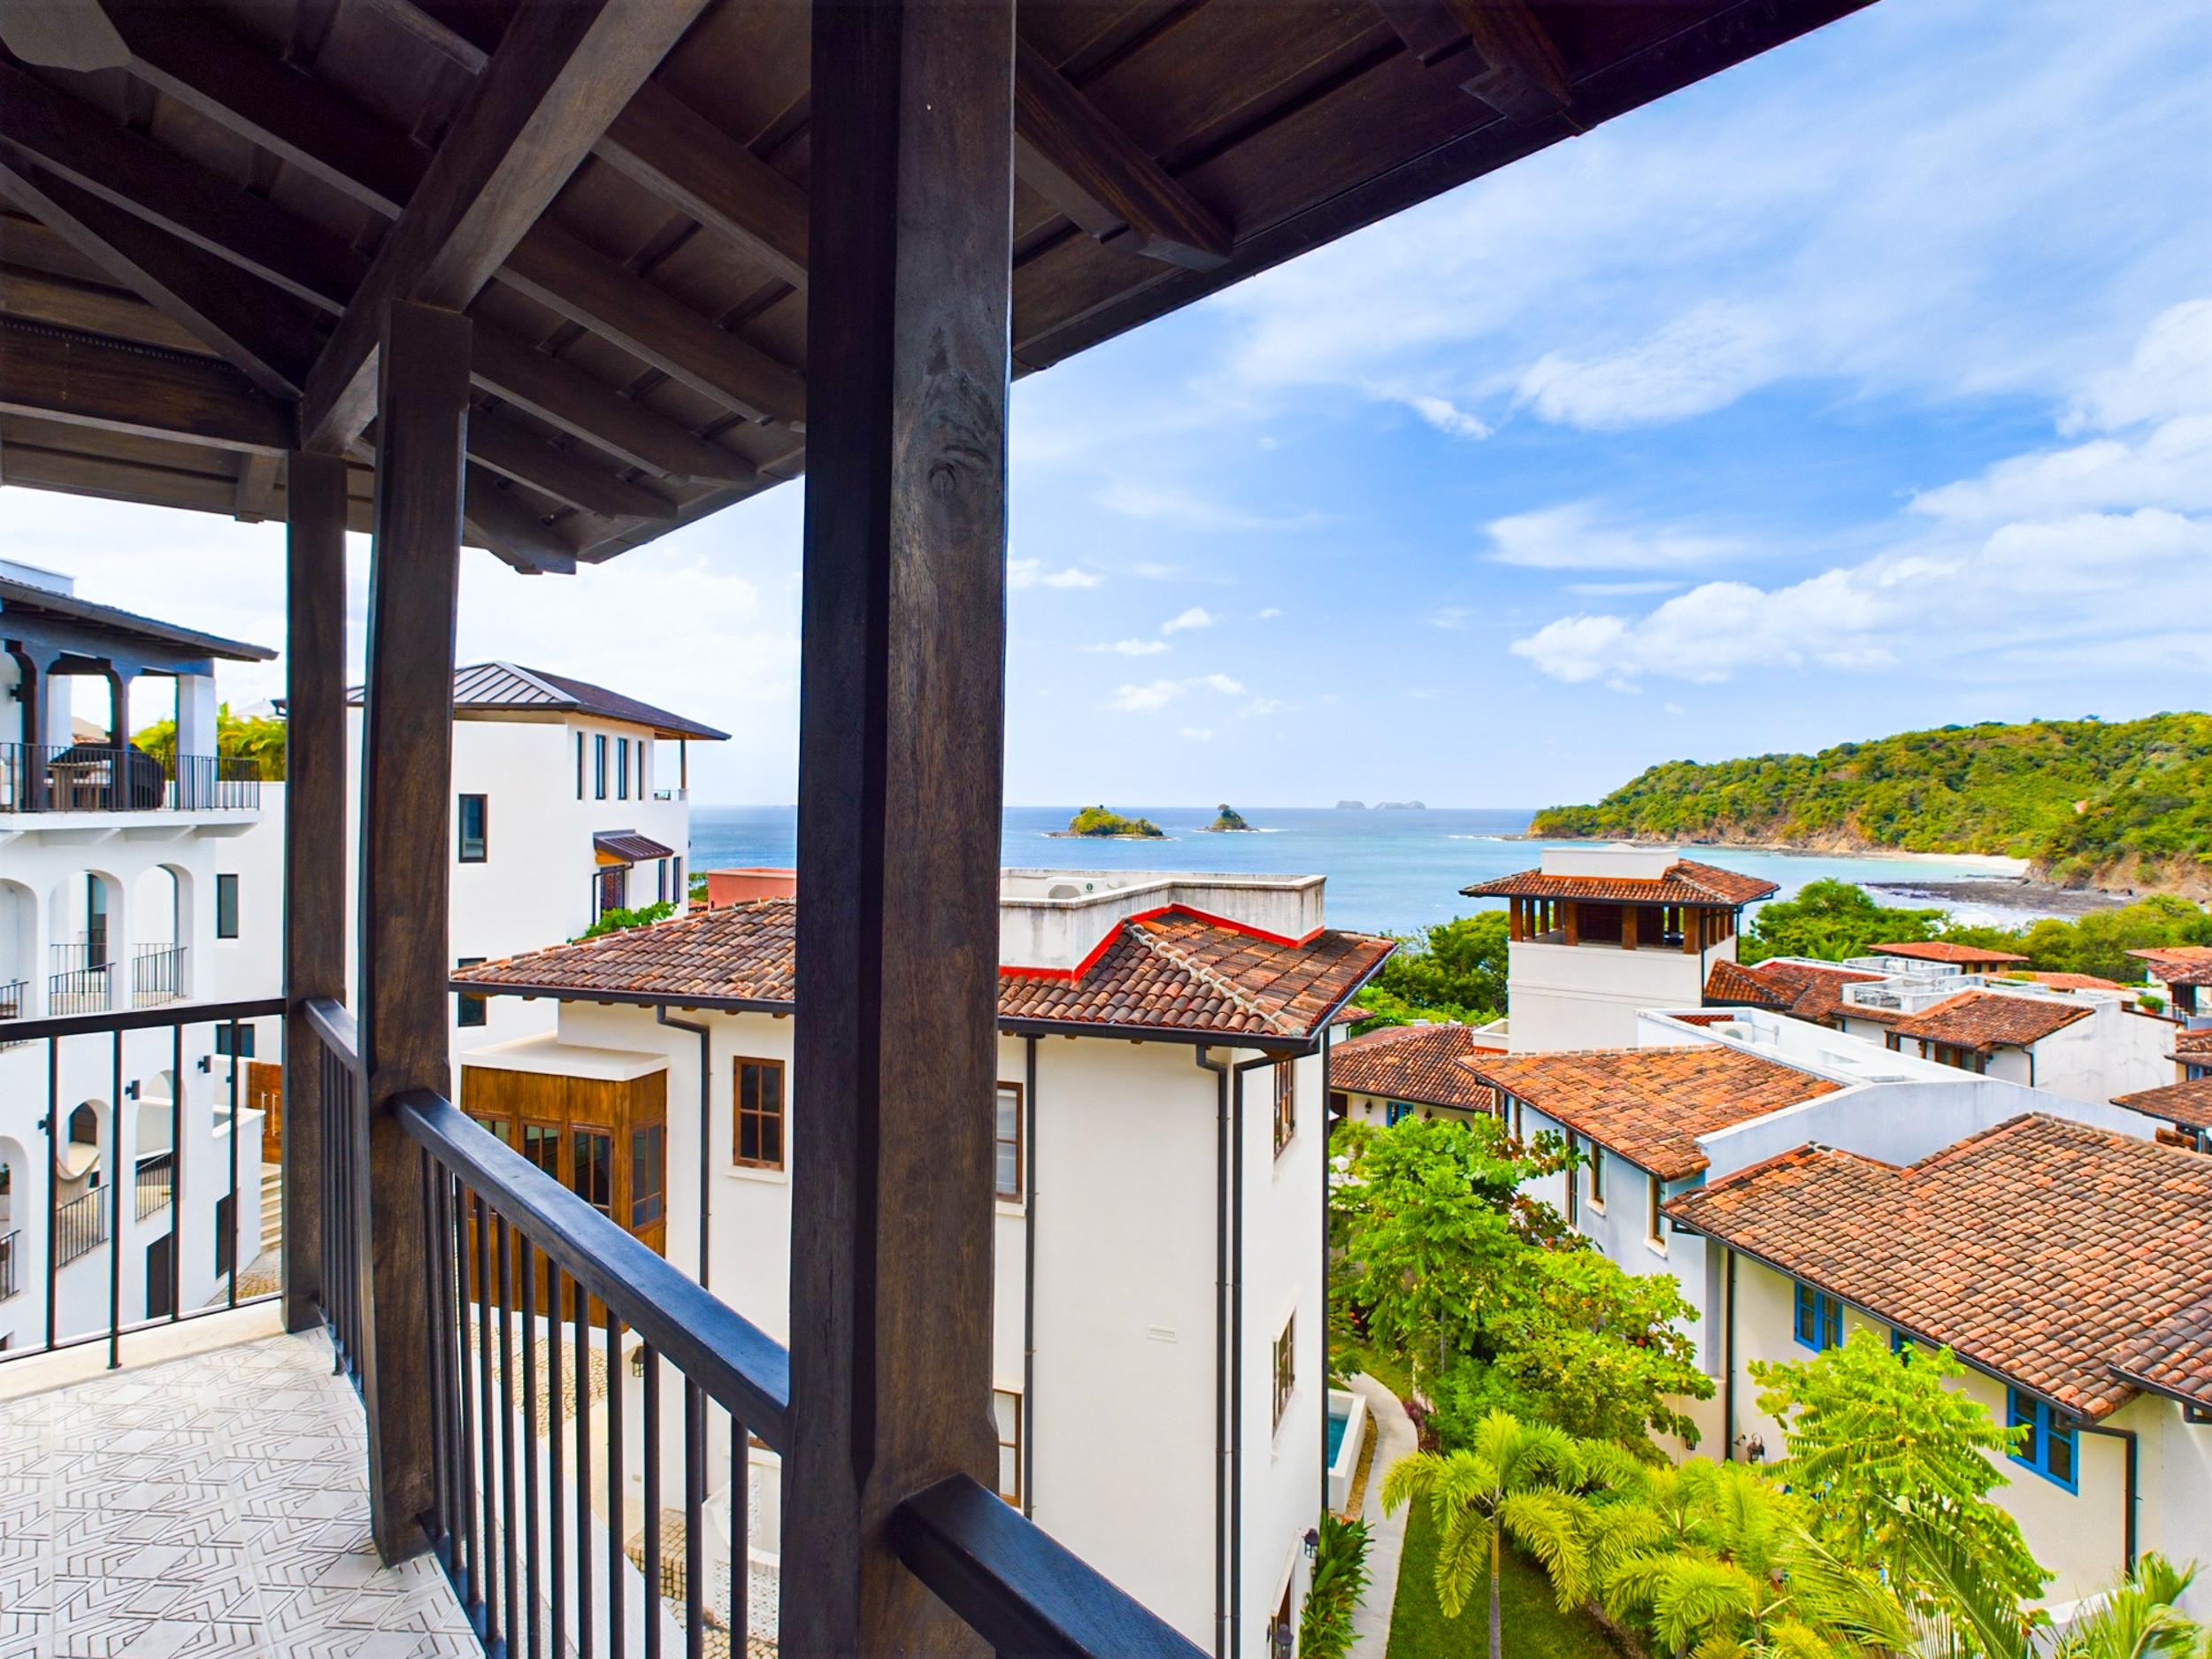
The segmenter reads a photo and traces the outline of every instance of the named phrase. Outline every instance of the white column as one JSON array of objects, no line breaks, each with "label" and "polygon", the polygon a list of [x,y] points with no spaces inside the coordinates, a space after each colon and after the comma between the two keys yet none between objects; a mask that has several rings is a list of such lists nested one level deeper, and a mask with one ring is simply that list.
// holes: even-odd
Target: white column
[{"label": "white column", "polygon": [[71,695],[74,676],[57,676],[42,668],[38,687],[38,723],[41,733],[32,741],[56,748],[67,748],[73,741]]},{"label": "white column", "polygon": [[215,756],[218,752],[218,703],[214,678],[207,674],[180,675],[175,679],[176,698],[177,753],[180,756]]}]

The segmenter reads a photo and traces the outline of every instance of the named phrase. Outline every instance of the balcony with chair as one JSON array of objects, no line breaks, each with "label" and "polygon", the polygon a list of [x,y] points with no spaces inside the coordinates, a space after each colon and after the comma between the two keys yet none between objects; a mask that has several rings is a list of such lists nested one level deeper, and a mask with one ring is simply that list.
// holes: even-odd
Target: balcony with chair
[{"label": "balcony with chair", "polygon": [[0,742],[0,815],[247,812],[259,810],[261,775],[259,762],[250,757],[187,754],[158,758],[130,745],[78,743],[65,746]]}]

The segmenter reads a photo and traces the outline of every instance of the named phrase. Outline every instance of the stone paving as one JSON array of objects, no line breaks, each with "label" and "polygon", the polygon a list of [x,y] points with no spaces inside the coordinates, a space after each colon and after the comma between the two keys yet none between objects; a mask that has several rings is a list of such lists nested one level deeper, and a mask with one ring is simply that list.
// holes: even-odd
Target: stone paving
[{"label": "stone paving", "polygon": [[481,1651],[441,1571],[427,1556],[383,1569],[370,1541],[363,1409],[349,1386],[334,1375],[327,1338],[320,1333],[267,1338],[0,1402],[0,1659],[160,1659],[232,1655],[305,1659],[458,1659]]}]

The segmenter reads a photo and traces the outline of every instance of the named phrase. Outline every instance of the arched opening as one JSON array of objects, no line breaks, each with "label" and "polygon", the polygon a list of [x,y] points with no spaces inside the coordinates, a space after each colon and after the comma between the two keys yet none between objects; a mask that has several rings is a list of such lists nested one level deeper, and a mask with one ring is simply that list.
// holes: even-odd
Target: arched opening
[{"label": "arched opening", "polygon": [[35,1006],[34,979],[36,972],[38,902],[32,889],[19,881],[0,879],[0,1021],[32,1017]]},{"label": "arched opening", "polygon": [[23,1288],[25,1244],[22,1233],[22,1221],[31,1211],[30,1194],[27,1189],[31,1166],[20,1144],[12,1139],[0,1136],[0,1301]]},{"label": "arched opening", "polygon": [[132,924],[129,958],[131,1006],[147,1007],[174,1000],[188,994],[186,941],[189,918],[188,873],[164,864],[142,872],[132,884],[130,912]]},{"label": "arched opening", "polygon": [[127,888],[118,878],[104,872],[88,869],[63,878],[50,895],[50,941],[48,949],[48,1014],[60,1016],[101,1011],[110,1007],[115,983],[114,957],[123,941]]},{"label": "arched opening", "polygon": [[54,1170],[55,1268],[63,1268],[107,1240],[111,1225],[104,1152],[111,1134],[111,1114],[107,1102],[88,1099],[71,1108],[62,1120],[65,1132]]}]

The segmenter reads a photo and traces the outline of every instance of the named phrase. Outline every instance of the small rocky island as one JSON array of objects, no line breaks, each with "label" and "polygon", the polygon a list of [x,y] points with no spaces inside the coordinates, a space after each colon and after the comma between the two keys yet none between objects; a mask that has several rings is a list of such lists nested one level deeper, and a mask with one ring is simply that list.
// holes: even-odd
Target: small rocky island
[{"label": "small rocky island", "polygon": [[1112,811],[1102,805],[1082,808],[1072,817],[1066,831],[1056,833],[1064,836],[1109,839],[1164,839],[1164,833],[1150,819],[1125,816]]},{"label": "small rocky island", "polygon": [[1425,803],[1417,799],[1401,802],[1393,801],[1379,802],[1376,805],[1376,810],[1426,810]]},{"label": "small rocky island", "polygon": [[1367,810],[1363,802],[1355,800],[1340,799],[1336,804],[1336,810]]},{"label": "small rocky island", "polygon": [[1219,803],[1217,818],[1204,828],[1207,833],[1256,833],[1249,824],[1232,807],[1226,803]]}]

